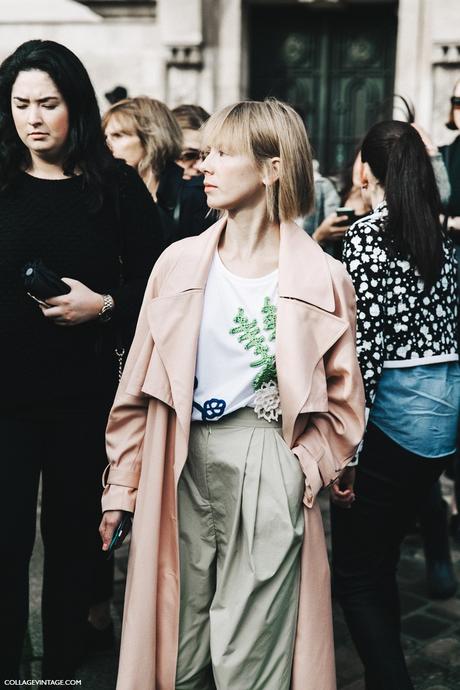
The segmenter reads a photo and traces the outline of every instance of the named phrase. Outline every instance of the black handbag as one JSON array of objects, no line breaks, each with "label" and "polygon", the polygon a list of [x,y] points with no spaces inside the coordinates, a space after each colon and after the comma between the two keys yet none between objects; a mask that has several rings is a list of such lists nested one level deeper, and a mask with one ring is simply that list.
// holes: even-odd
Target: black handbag
[{"label": "black handbag", "polygon": [[61,280],[57,274],[46,266],[41,259],[36,259],[27,263],[22,269],[21,273],[26,291],[39,300],[43,300],[65,294],[70,293],[71,287]]}]

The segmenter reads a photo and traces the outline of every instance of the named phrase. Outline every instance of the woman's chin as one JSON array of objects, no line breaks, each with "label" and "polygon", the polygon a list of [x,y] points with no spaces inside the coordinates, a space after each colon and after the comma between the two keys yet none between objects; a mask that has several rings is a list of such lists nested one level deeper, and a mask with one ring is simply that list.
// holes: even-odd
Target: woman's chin
[{"label": "woman's chin", "polygon": [[217,204],[212,202],[208,195],[207,200],[207,204],[210,209],[224,211],[227,210],[221,206],[217,205]]}]

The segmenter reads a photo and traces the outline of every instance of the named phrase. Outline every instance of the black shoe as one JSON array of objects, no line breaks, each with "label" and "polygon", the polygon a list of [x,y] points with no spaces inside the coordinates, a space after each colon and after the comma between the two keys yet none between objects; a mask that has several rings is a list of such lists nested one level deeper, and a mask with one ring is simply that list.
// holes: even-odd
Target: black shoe
[{"label": "black shoe", "polygon": [[428,593],[431,598],[436,599],[447,599],[453,596],[457,589],[457,582],[452,564],[449,560],[427,560],[426,566]]},{"label": "black shoe", "polygon": [[86,640],[88,652],[95,652],[112,650],[114,648],[115,642],[114,626],[112,621],[105,629],[99,629],[94,626],[88,621],[86,627]]}]

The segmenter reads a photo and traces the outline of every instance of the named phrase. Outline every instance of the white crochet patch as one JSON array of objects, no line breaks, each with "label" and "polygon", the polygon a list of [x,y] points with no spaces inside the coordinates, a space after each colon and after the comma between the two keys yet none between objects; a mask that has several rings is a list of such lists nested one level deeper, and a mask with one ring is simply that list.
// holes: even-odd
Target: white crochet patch
[{"label": "white crochet patch", "polygon": [[271,380],[262,384],[260,388],[256,392],[254,411],[259,419],[264,419],[268,421],[277,421],[281,413],[280,397],[277,383]]}]

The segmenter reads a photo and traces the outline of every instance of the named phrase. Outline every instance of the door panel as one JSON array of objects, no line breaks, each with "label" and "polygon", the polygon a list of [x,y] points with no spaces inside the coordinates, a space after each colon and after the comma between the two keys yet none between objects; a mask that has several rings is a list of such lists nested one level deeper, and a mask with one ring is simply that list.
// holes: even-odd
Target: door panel
[{"label": "door panel", "polygon": [[251,43],[250,66],[250,93],[252,98],[259,99],[272,95],[287,101],[299,110],[307,126],[316,156],[320,161],[322,171],[327,174],[337,171],[351,160],[357,145],[367,130],[374,122],[391,116],[396,36],[396,20],[395,3],[376,7],[361,6],[337,10],[318,10],[310,7],[284,6],[254,6],[249,14]]}]

